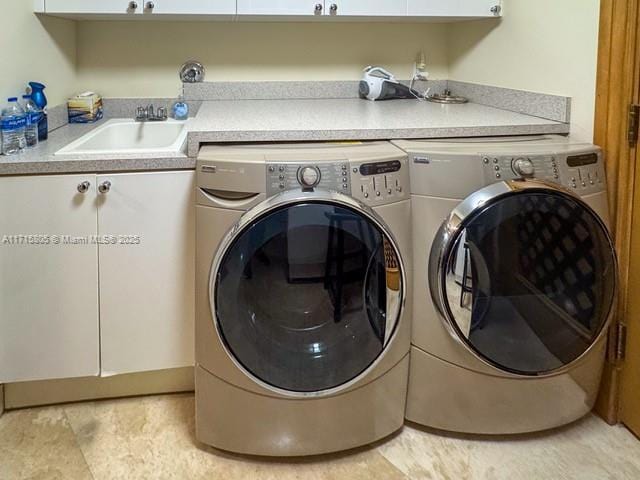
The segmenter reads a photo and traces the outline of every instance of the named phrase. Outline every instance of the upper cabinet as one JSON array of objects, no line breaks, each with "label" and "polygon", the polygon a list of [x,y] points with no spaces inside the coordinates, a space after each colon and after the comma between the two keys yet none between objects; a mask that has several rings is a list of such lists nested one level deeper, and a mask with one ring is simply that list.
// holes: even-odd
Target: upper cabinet
[{"label": "upper cabinet", "polygon": [[348,19],[399,19],[404,18],[418,20],[455,20],[496,17],[501,16],[501,0],[34,0],[34,12],[77,19],[98,17],[119,19],[124,18],[139,20],[158,18],[168,19],[173,18],[219,17],[252,20],[259,18],[269,19],[326,20],[343,18]]},{"label": "upper cabinet", "polygon": [[452,17],[472,18],[495,17],[500,16],[502,11],[501,0],[408,0],[407,5],[407,15],[413,17]]},{"label": "upper cabinet", "polygon": [[407,16],[407,0],[325,0],[325,6],[326,10],[324,14],[332,16],[391,17]]},{"label": "upper cabinet", "polygon": [[322,15],[324,8],[324,0],[317,0],[237,0],[237,15],[244,15],[291,16],[318,15]]},{"label": "upper cabinet", "polygon": [[42,0],[35,3],[35,11],[52,15],[76,17],[106,16],[129,17],[136,19],[142,19],[168,15],[182,16],[187,15],[228,15],[232,16],[236,14],[236,0],[44,0],[44,10],[42,10]]}]

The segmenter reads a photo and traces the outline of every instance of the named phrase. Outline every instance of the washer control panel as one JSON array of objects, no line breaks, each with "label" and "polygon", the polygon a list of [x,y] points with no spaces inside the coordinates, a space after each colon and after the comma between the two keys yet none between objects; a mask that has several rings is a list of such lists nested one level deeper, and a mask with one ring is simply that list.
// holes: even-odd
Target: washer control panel
[{"label": "washer control panel", "polygon": [[528,178],[535,178],[558,183],[582,195],[599,192],[605,187],[605,175],[601,152],[597,150],[576,153],[520,155],[498,155],[482,154],[481,158],[484,168],[486,181],[495,181]]},{"label": "washer control panel", "polygon": [[339,162],[326,162],[314,164],[310,163],[276,163],[267,165],[267,183],[266,188],[268,197],[288,190],[318,188],[337,191],[347,194],[351,194],[351,182],[349,172],[349,164],[347,160]]},{"label": "washer control panel", "polygon": [[410,198],[410,190],[408,160],[404,158],[375,162],[350,162],[351,174],[352,196],[366,204],[374,206],[404,200]]}]

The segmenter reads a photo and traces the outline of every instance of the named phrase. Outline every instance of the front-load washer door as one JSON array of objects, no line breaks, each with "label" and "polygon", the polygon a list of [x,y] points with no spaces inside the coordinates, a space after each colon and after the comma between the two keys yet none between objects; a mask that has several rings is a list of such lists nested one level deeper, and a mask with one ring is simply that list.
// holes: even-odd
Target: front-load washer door
[{"label": "front-load washer door", "polygon": [[588,352],[604,333],[613,305],[616,290],[617,270],[615,250],[605,225],[595,212],[579,198],[558,186],[538,181],[514,181],[494,184],[473,194],[457,207],[441,228],[432,247],[429,267],[431,295],[450,332],[480,360],[504,372],[527,376],[551,375],[564,370]]},{"label": "front-load washer door", "polygon": [[318,394],[347,386],[365,374],[376,362],[392,339],[401,315],[404,299],[404,269],[396,243],[382,220],[371,210],[349,197],[333,192],[289,192],[267,200],[244,215],[223,242],[212,267],[210,292],[213,317],[219,335],[233,361],[258,383],[281,393]]}]

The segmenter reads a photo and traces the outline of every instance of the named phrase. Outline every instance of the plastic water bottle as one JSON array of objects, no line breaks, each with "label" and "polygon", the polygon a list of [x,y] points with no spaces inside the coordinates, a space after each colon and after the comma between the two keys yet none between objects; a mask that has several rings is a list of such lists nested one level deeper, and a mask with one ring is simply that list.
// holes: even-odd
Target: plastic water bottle
[{"label": "plastic water bottle", "polygon": [[26,116],[25,136],[27,148],[33,147],[38,144],[38,126],[42,113],[33,100],[32,101],[31,95],[23,95],[23,106]]},{"label": "plastic water bottle", "polygon": [[26,116],[24,111],[18,103],[17,97],[12,97],[8,99],[8,105],[1,111],[0,124],[0,131],[2,135],[2,153],[5,155],[11,155],[16,154],[25,148],[26,144],[25,132],[26,122]]}]

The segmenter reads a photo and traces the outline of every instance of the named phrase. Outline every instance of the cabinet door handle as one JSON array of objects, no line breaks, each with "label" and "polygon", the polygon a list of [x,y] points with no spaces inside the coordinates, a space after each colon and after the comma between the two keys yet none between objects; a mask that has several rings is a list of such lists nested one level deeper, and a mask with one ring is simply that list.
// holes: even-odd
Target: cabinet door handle
[{"label": "cabinet door handle", "polygon": [[92,184],[88,181],[84,181],[77,185],[77,191],[82,194],[85,194],[89,189],[91,185]]},{"label": "cabinet door handle", "polygon": [[318,2],[315,6],[315,11],[318,15],[319,14],[323,11],[323,4],[319,3]]},{"label": "cabinet door handle", "polygon": [[106,180],[108,181],[105,181],[98,186],[98,190],[100,194],[107,194],[110,190],[112,185],[110,181]]},{"label": "cabinet door handle", "polygon": [[136,10],[138,7],[138,3],[135,1],[130,1],[128,5],[130,11],[131,10]]},{"label": "cabinet door handle", "polygon": [[146,8],[149,10],[153,10],[155,7],[155,3],[152,1],[148,1],[146,4]]},{"label": "cabinet door handle", "polygon": [[336,14],[338,10],[338,5],[334,3],[334,4],[331,5],[330,8],[331,13]]}]

